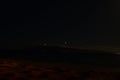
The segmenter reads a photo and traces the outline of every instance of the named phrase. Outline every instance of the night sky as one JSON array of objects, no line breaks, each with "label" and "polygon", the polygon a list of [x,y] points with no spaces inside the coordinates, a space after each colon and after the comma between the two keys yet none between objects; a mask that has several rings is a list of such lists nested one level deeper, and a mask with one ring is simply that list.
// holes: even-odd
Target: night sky
[{"label": "night sky", "polygon": [[[8,12],[8,17],[4,17],[3,15],[3,20],[1,26],[0,32],[1,36],[1,48],[11,48],[22,47],[32,45],[37,45],[41,43],[46,41],[49,44],[64,44],[65,40],[71,43],[71,45],[100,45],[112,45],[119,46],[120,44],[120,17],[120,13],[119,8],[120,8],[119,4],[120,2],[116,0],[112,1],[113,0],[106,1],[108,0],[79,0],[78,2],[72,1],[66,2],[63,0],[54,0],[50,1],[42,0],[39,2],[27,2],[23,4],[25,5],[20,5],[19,8],[14,6],[15,7]],[[17,5],[19,4],[14,4]]]}]

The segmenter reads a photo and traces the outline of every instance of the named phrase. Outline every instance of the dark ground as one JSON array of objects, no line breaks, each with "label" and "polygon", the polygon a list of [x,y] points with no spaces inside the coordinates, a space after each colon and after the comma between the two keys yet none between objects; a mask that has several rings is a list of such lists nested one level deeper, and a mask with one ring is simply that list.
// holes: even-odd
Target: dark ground
[{"label": "dark ground", "polygon": [[120,68],[120,55],[117,55],[112,53],[100,51],[92,50],[81,50],[69,48],[53,47],[45,46],[47,47],[43,46],[39,46],[35,47],[21,50],[1,50],[0,57],[2,59],[13,59],[29,61],[41,62],[56,63],[72,64],[77,65],[75,64],[80,65],[84,65],[97,67],[116,68]]}]

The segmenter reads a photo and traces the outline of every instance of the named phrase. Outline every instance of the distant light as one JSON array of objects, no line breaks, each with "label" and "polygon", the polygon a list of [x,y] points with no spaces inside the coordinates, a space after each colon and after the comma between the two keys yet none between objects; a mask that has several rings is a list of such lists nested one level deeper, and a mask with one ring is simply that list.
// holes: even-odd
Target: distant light
[{"label": "distant light", "polygon": [[44,43],[43,46],[47,46],[47,43]]},{"label": "distant light", "polygon": [[67,41],[65,41],[65,44],[67,44]]}]

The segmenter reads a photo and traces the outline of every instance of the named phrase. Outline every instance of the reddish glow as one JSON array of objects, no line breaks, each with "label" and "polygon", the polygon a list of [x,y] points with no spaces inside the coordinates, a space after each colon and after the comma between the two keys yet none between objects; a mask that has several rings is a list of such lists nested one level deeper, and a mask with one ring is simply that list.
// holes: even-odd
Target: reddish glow
[{"label": "reddish glow", "polygon": [[33,80],[69,80],[70,78],[74,80],[78,80],[82,79],[87,80],[116,80],[115,77],[115,76],[120,74],[120,71],[119,73],[107,72],[102,72],[94,70],[78,70],[77,68],[75,69],[66,67],[68,66],[63,64],[58,65],[54,65],[40,64],[41,65],[33,64],[35,65],[28,63],[30,64],[28,64],[18,61],[11,60],[13,61],[6,60],[3,60],[1,61],[0,62],[0,79],[4,78],[7,79],[9,78],[9,80],[13,80],[17,78]]}]

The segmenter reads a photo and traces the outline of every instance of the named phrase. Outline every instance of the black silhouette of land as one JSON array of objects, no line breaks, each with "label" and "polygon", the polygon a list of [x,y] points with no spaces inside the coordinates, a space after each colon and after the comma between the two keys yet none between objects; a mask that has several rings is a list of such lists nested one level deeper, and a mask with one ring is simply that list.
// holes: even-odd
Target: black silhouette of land
[{"label": "black silhouette of land", "polygon": [[119,55],[112,53],[103,51],[93,50],[85,50],[81,49],[69,48],[53,46],[35,46],[37,47],[32,47],[24,49],[18,50],[1,50],[0,54],[0,58],[3,59],[11,59],[27,61],[38,62],[38,63],[40,62],[55,63],[55,64],[58,63],[68,64],[77,65],[82,65],[98,67],[107,68],[113,68],[115,69],[120,68],[120,55]]}]

